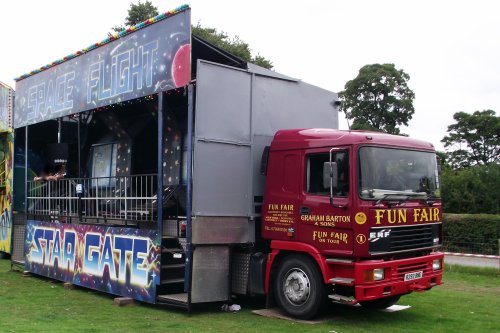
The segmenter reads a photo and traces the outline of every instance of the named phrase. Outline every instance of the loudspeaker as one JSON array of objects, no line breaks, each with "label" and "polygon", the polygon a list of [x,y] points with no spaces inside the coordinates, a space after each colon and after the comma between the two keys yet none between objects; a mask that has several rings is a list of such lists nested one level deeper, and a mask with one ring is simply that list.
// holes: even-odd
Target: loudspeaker
[{"label": "loudspeaker", "polygon": [[68,160],[68,144],[66,143],[54,143],[48,145],[48,152],[49,162],[54,166],[64,164],[66,164]]}]

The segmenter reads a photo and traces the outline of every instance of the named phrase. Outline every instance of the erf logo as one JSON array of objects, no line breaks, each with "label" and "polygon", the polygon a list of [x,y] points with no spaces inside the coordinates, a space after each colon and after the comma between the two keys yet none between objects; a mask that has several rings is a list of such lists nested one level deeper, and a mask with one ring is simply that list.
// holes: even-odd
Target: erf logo
[{"label": "erf logo", "polygon": [[375,242],[379,240],[379,239],[386,238],[390,236],[391,230],[389,229],[384,229],[374,232],[370,232],[370,242]]}]

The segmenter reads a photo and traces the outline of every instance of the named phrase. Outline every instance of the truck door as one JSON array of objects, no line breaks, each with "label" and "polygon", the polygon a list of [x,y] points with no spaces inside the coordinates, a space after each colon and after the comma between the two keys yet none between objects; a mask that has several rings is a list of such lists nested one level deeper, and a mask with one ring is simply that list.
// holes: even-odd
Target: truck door
[{"label": "truck door", "polygon": [[298,225],[298,207],[300,203],[301,165],[301,155],[299,151],[295,150],[274,152],[269,157],[266,184],[266,191],[265,200],[263,206],[263,219],[262,236],[265,238],[279,240],[297,240],[295,231]]},{"label": "truck door", "polygon": [[[298,239],[303,242],[308,243],[327,253],[351,255],[353,244],[351,226],[351,208],[352,178],[350,167],[350,149],[344,148],[306,150],[304,157],[304,185],[301,202],[299,206],[299,225]],[[325,164],[331,161],[336,163],[337,168],[335,186],[330,190],[330,179],[325,177]]]}]

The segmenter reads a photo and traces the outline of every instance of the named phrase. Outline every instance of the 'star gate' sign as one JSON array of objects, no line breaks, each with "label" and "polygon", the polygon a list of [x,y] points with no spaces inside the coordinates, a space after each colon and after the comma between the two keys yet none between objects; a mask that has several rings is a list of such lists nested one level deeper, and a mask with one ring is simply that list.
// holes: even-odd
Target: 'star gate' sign
[{"label": "'star gate' sign", "polygon": [[190,80],[191,44],[190,10],[186,10],[172,16],[76,57],[21,80],[16,83],[16,108],[14,118],[14,128],[19,127],[133,99],[164,91],[188,84]]},{"label": "'star gate' sign", "polygon": [[155,303],[156,286],[159,282],[160,258],[160,241],[155,230],[109,227],[91,225],[65,224],[54,222],[42,222],[29,220],[26,227],[25,252],[26,256],[25,267],[28,271],[41,275],[113,294],[121,295],[151,303]]}]

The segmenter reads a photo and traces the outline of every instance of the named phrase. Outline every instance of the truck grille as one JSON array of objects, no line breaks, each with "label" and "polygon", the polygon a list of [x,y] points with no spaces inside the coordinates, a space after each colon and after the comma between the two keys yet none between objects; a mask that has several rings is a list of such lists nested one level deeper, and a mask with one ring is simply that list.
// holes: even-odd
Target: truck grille
[{"label": "truck grille", "polygon": [[441,244],[440,232],[441,224],[425,224],[425,225],[394,227],[378,227],[370,229],[369,242],[369,248],[370,254],[374,255],[384,253],[402,252],[409,251],[416,249],[427,248],[439,245]]},{"label": "truck grille", "polygon": [[422,263],[417,263],[408,265],[404,265],[397,267],[396,271],[393,274],[393,278],[397,280],[398,281],[404,281],[404,278],[405,274],[414,272],[419,271],[423,271],[423,275],[426,276],[432,273],[432,267],[430,266],[425,262],[420,262]]}]

